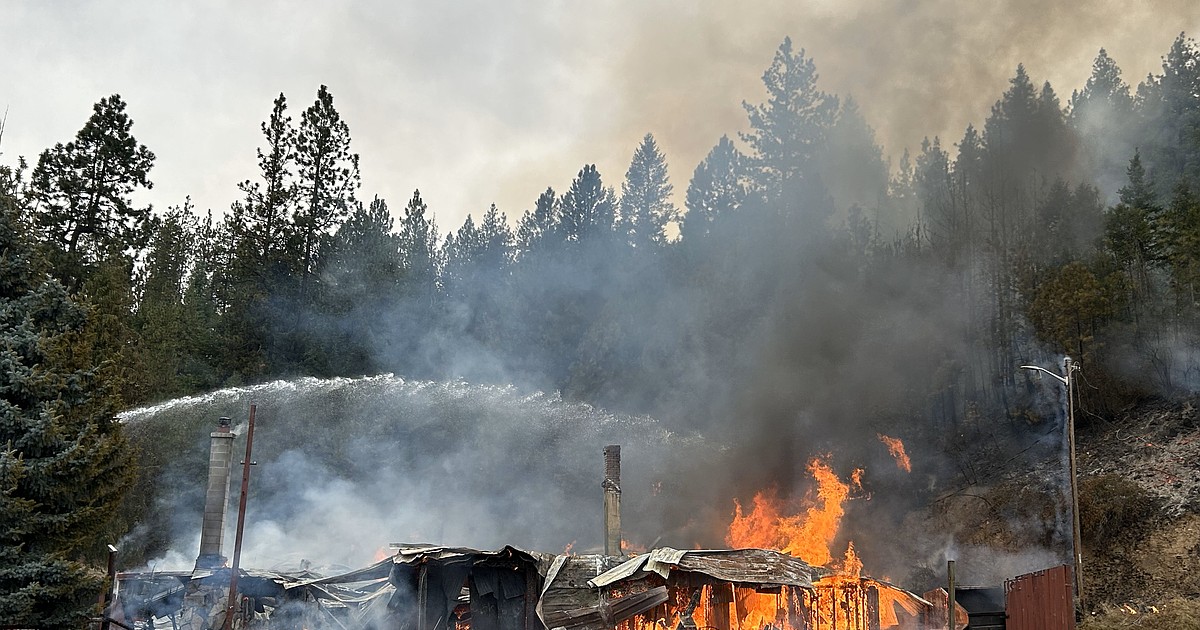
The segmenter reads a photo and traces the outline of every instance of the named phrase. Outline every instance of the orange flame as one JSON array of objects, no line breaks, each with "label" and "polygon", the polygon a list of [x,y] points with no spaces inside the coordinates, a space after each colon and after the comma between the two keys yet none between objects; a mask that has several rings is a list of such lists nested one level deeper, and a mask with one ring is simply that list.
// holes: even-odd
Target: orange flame
[{"label": "orange flame", "polygon": [[647,546],[623,538],[621,541],[621,549],[625,555],[635,555],[645,553],[649,550],[645,547]]},{"label": "orange flame", "polygon": [[861,576],[863,565],[854,549],[853,542],[849,542],[846,553],[843,559],[840,569],[842,573],[848,576],[856,578]]},{"label": "orange flame", "polygon": [[911,472],[911,462],[900,439],[891,437],[881,434],[877,434],[880,441],[884,443],[893,457],[896,461],[898,468],[906,472]]},{"label": "orange flame", "polygon": [[812,458],[807,468],[817,482],[816,499],[808,498],[809,507],[801,513],[783,516],[776,490],[772,489],[757,493],[753,499],[753,507],[748,514],[736,499],[734,516],[726,537],[726,543],[735,548],[751,547],[773,549],[795,556],[812,565],[829,566],[833,559],[830,547],[837,534],[844,511],[844,502],[848,499],[852,485],[858,487],[861,471],[855,471],[850,484],[842,482],[827,462],[827,456]]}]

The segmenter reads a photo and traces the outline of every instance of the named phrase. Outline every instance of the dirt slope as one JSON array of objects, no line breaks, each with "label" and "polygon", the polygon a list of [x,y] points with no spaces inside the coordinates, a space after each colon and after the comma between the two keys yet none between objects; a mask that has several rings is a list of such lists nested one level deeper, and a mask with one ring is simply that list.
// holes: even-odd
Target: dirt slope
[{"label": "dirt slope", "polygon": [[1179,598],[1200,600],[1200,397],[1177,400],[1148,402],[1126,410],[1116,421],[1078,419],[1077,445],[1083,527],[1085,592],[1088,602],[1099,608],[1119,608],[1138,613],[1152,612]]}]

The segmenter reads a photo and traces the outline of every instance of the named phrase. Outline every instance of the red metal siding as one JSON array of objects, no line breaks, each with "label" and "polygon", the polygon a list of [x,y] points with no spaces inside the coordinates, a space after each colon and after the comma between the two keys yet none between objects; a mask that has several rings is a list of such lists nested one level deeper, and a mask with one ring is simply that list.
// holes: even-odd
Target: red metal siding
[{"label": "red metal siding", "polygon": [[1005,582],[1007,630],[1075,630],[1075,617],[1071,570],[1066,564],[1013,578]]}]

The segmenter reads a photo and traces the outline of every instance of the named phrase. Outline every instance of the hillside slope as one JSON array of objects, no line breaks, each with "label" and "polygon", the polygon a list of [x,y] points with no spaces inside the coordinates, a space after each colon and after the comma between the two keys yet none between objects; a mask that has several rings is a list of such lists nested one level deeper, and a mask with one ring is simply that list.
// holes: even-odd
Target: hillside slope
[{"label": "hillside slope", "polygon": [[1089,420],[1080,423],[1077,442],[1085,564],[1084,572],[1086,601],[1100,607],[1124,609],[1127,614],[1151,612],[1180,599],[1200,600],[1200,399],[1194,398],[1150,402],[1128,409],[1115,421]]}]

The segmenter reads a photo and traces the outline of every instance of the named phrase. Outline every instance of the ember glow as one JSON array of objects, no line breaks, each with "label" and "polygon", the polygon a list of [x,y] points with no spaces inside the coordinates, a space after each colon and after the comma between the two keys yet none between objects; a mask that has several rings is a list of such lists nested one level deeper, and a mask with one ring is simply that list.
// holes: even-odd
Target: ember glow
[{"label": "ember glow", "polygon": [[900,439],[891,437],[881,434],[877,434],[879,439],[888,449],[890,453],[895,460],[898,468],[906,472],[911,472],[911,462],[905,450],[903,443]]},{"label": "ember glow", "polygon": [[[860,487],[861,470],[856,470],[850,482],[842,482],[828,463],[829,456],[812,458],[807,469],[816,482],[815,498],[809,493],[800,509],[791,514],[786,514],[788,506],[778,498],[777,490],[769,489],[755,494],[750,512],[746,512],[736,499],[733,520],[728,529],[725,543],[734,548],[760,548],[777,550],[799,558],[814,566],[831,566],[833,561],[831,546],[839,530],[845,504],[853,487]],[[855,556],[853,563],[845,563],[862,567]],[[847,554],[853,554],[852,547]]]}]

